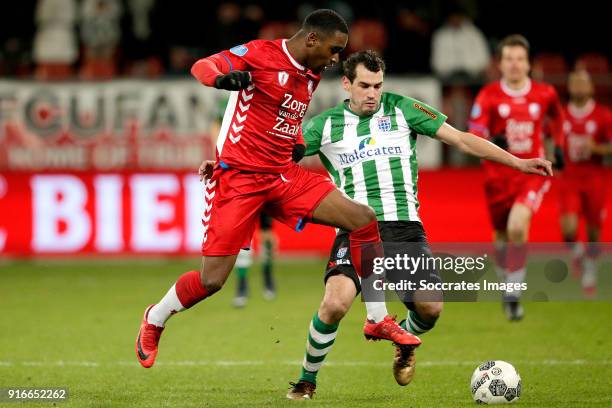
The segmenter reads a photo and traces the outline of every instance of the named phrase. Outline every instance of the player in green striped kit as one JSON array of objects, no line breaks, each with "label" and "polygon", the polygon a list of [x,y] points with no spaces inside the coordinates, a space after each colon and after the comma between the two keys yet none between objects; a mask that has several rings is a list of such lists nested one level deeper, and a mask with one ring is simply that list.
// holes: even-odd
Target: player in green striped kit
[{"label": "player in green striped kit", "polygon": [[[445,123],[447,117],[426,104],[410,98],[382,92],[385,65],[382,59],[371,50],[352,54],[344,63],[343,87],[349,94],[349,99],[311,119],[304,127],[303,133],[307,146],[306,155],[318,154],[337,186],[351,198],[372,207],[377,215],[382,242],[417,242],[427,246],[425,233],[418,215],[416,139],[418,134],[436,138],[467,153],[504,164],[524,172],[552,176],[551,163],[542,159],[520,159],[489,142],[472,134],[457,130]],[[361,286],[350,259],[348,233],[340,229],[334,243],[325,276],[325,295],[310,324],[301,375],[297,383],[293,383],[287,395],[289,399],[310,399],[315,391],[317,374],[335,340],[339,323],[349,309]],[[442,301],[419,301],[417,295],[412,302],[405,302],[409,310],[405,320],[399,323],[404,329],[418,336],[433,328],[442,309]],[[407,385],[414,375],[415,359],[413,346],[397,346],[392,370],[399,385]],[[388,315],[385,302],[365,302],[368,320],[378,321]]]}]

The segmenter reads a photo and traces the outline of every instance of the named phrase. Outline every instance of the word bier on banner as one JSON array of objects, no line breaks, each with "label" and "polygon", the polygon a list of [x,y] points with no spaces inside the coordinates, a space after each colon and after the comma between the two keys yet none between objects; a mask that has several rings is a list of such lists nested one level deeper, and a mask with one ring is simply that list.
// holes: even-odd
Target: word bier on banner
[{"label": "word bier on banner", "polygon": [[201,218],[204,210],[203,186],[197,175],[184,173],[133,173],[109,174],[93,173],[49,174],[14,173],[0,178],[0,252],[14,255],[95,253],[112,254],[143,253],[182,254],[199,252],[203,234]]}]

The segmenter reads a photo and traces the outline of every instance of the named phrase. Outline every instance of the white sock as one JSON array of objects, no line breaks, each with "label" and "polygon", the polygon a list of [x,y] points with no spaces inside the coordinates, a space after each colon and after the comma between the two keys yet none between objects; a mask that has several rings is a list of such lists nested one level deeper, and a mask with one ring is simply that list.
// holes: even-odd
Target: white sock
[{"label": "white sock", "polygon": [[495,265],[495,271],[499,282],[505,282],[508,272],[505,268],[498,266],[500,265]]},{"label": "white sock", "polygon": [[571,250],[573,258],[578,259],[582,257],[583,257],[585,251],[582,242],[574,242],[572,245],[572,250]]},{"label": "white sock", "polygon": [[385,302],[365,302],[366,309],[367,315],[367,319],[373,321],[377,323],[383,320],[388,314]]},{"label": "white sock", "polygon": [[[506,273],[506,278],[505,282],[514,284],[521,283],[525,281],[526,272],[526,268],[525,267],[511,272]],[[513,290],[512,292],[506,291],[506,296],[520,297],[522,291],[518,290]],[[515,286],[517,285],[512,285]]]},{"label": "white sock", "polygon": [[597,275],[596,260],[591,257],[585,257],[583,260],[583,272],[581,280],[582,286],[584,288],[595,287],[597,282]]},{"label": "white sock", "polygon": [[185,310],[182,304],[181,304],[177,295],[175,285],[173,285],[162,299],[154,306],[150,310],[147,318],[147,322],[156,326],[163,327],[172,314]]}]

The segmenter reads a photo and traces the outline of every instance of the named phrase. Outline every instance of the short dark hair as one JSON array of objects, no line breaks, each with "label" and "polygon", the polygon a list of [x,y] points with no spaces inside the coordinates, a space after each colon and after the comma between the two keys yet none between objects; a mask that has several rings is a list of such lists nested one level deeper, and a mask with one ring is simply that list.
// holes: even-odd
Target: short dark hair
[{"label": "short dark hair", "polygon": [[359,64],[363,64],[366,69],[375,73],[382,70],[384,72],[386,67],[383,59],[373,50],[366,50],[353,53],[343,62],[343,68],[344,74],[352,84],[356,76],[356,68]]},{"label": "short dark hair", "polygon": [[501,57],[503,48],[507,46],[518,46],[523,47],[526,51],[529,56],[530,50],[530,45],[527,39],[523,35],[517,34],[509,35],[502,39],[497,48],[498,56]]},{"label": "short dark hair", "polygon": [[338,31],[348,35],[349,30],[346,22],[342,16],[336,12],[330,9],[318,9],[309,14],[304,20],[302,27],[305,31],[320,31],[326,33],[332,33]]}]

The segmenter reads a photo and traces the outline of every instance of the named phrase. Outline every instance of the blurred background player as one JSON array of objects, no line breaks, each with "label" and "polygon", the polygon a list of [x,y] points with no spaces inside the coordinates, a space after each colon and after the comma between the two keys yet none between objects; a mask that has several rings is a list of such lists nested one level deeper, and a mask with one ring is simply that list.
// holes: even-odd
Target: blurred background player
[{"label": "blurred background player", "polygon": [[[276,287],[273,275],[273,260],[276,238],[272,229],[272,225],[273,221],[272,217],[262,212],[260,216],[260,257],[262,264],[263,286],[263,297],[267,300],[273,300],[276,296]],[[253,258],[252,251],[242,249],[238,255],[236,262],[235,269],[237,273],[237,283],[236,294],[232,303],[234,307],[243,307],[247,304],[249,293],[248,277],[249,269],[253,263]]]},{"label": "blurred background player", "polygon": [[[597,103],[593,98],[594,87],[588,72],[584,70],[578,70],[569,75],[568,82],[569,102],[565,109],[564,133],[566,138],[565,147],[566,168],[559,175],[559,193],[561,216],[561,227],[564,240],[571,247],[573,262],[574,276],[580,277],[585,295],[589,297],[595,296],[596,280],[596,259],[600,251],[599,245],[601,229],[605,214],[606,177],[602,167],[604,155],[612,153],[612,117],[608,108]],[[580,216],[584,217],[586,224],[587,245],[585,250],[584,246],[577,242],[578,229]]]},{"label": "blurred background player", "polygon": [[[350,197],[375,209],[382,242],[399,243],[412,242],[418,254],[430,254],[425,232],[418,213],[419,203],[417,197],[418,162],[416,155],[417,133],[433,137],[466,153],[523,171],[544,176],[553,174],[549,163],[541,159],[522,160],[471,134],[459,131],[447,124],[445,115],[417,100],[390,93],[382,93],[385,66],[384,62],[374,51],[362,51],[350,55],[344,64],[343,88],[349,93],[349,99],[311,119],[304,128],[307,155],[318,154],[336,185]],[[300,377],[287,394],[288,399],[311,399],[314,393],[317,375],[335,340],[339,324],[350,308],[356,295],[364,288],[364,302],[374,295],[355,271],[347,231],[339,229],[332,248],[325,275],[325,295],[310,324],[305,355]],[[408,299],[401,297],[409,312],[400,325],[411,334],[422,335],[433,328],[442,310],[441,293],[417,291]],[[409,384],[413,377],[416,362],[413,345],[396,345],[393,373],[397,383],[403,386]],[[440,281],[435,272],[422,271],[427,281]],[[401,256],[397,248],[384,252],[387,257]],[[378,305],[383,315],[387,314],[384,300]],[[411,248],[402,247],[402,253],[412,252]],[[355,155],[353,161],[341,158]],[[360,160],[356,155],[356,151],[363,152]]]},{"label": "blurred background player", "polygon": [[[562,134],[563,114],[561,105],[555,89],[551,85],[536,82],[529,77],[530,68],[529,55],[530,45],[522,35],[510,35],[502,40],[499,46],[499,67],[502,79],[486,85],[478,94],[471,114],[470,131],[489,140],[519,157],[545,157],[545,148],[542,138],[542,130],[545,119],[549,119],[549,126],[554,143],[554,161],[557,168],[563,167]],[[548,179],[518,172],[497,163],[483,162],[486,175],[485,190],[489,213],[495,232],[495,240],[497,245],[496,264],[498,276],[510,283],[524,283],[526,272],[526,246],[531,218],[538,210],[551,183]],[[520,295],[516,292],[503,294],[503,307],[508,319],[514,321],[522,319],[524,312],[519,302]]]}]

